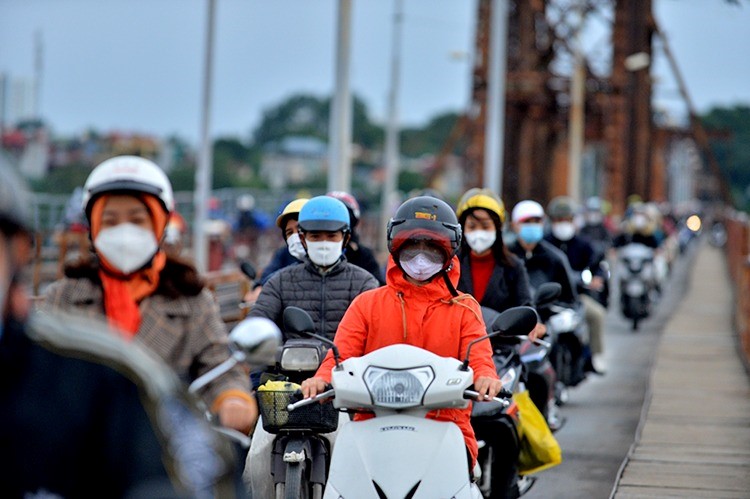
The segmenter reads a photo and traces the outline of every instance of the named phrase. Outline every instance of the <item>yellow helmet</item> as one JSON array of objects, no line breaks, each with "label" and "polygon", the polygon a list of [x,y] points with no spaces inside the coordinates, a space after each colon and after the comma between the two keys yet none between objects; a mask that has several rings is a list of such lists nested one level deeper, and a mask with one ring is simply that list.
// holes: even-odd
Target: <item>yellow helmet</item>
[{"label": "yellow helmet", "polygon": [[302,208],[307,202],[310,199],[306,198],[299,198],[292,201],[286,205],[278,216],[276,220],[276,226],[283,230],[287,219],[292,216],[298,216]]},{"label": "yellow helmet", "polygon": [[466,210],[479,208],[487,210],[496,214],[503,224],[506,218],[506,212],[504,204],[500,198],[489,189],[473,188],[465,193],[458,202],[457,215],[459,219]]}]

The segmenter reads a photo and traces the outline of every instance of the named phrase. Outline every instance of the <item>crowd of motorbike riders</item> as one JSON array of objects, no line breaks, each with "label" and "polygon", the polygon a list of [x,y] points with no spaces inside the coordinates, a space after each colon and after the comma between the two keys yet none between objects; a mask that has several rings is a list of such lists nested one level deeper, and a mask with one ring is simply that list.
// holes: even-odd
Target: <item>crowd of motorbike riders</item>
[{"label": "crowd of motorbike riders", "polygon": [[[209,419],[190,409],[181,387],[223,363],[232,355],[227,333],[205,283],[189,259],[166,249],[165,239],[174,205],[172,188],[161,168],[147,159],[119,155],[96,166],[85,182],[81,202],[89,230],[91,252],[65,267],[65,276],[47,288],[33,307],[23,290],[23,269],[33,250],[23,185],[7,167],[0,170],[0,303],[4,312],[0,337],[0,406],[14,409],[0,411],[0,482],[9,497],[65,497],[104,494],[117,497],[211,497],[224,480],[234,481],[232,491],[258,498],[279,497],[279,438],[259,423],[258,395],[270,382],[291,386],[307,399],[328,389],[335,360],[330,348],[317,369],[293,380],[272,366],[234,366],[206,386],[199,395]],[[433,191],[409,198],[396,210],[387,227],[387,263],[380,266],[374,252],[360,241],[357,230],[363,214],[355,197],[346,191],[292,200],[279,211],[275,224],[282,237],[279,248],[246,297],[250,316],[273,320],[288,341],[283,318],[288,307],[299,307],[310,315],[315,333],[335,343],[342,361],[392,344],[405,343],[461,360],[469,341],[484,336],[496,314],[517,306],[535,306],[539,324],[511,348],[520,356],[539,339],[548,341],[545,367],[524,361],[522,387],[544,383],[531,397],[554,432],[565,422],[559,409],[573,387],[590,375],[606,374],[604,318],[612,296],[620,296],[621,312],[637,326],[658,298],[672,258],[680,251],[673,243],[680,223],[663,207],[633,198],[620,224],[607,216],[606,202],[593,196],[580,204],[562,195],[546,203],[524,199],[509,210],[493,191],[476,188],[468,190],[453,207]],[[518,446],[507,445],[508,428],[479,433],[470,408],[433,411],[428,417],[456,423],[464,435],[468,467],[476,480],[491,439],[500,441],[491,464],[480,471],[492,476],[492,487],[481,489],[485,497],[518,497],[530,486],[518,467]],[[498,355],[506,347],[493,341],[477,342],[469,359],[479,400],[490,399],[503,391]],[[230,472],[238,466],[230,447],[210,429],[218,424],[253,436],[238,477]],[[611,269],[618,249],[637,248],[630,260],[622,289],[615,292]],[[335,446],[336,431],[329,431],[324,446]],[[557,284],[541,303],[539,290]],[[632,279],[643,273],[640,288]]]}]

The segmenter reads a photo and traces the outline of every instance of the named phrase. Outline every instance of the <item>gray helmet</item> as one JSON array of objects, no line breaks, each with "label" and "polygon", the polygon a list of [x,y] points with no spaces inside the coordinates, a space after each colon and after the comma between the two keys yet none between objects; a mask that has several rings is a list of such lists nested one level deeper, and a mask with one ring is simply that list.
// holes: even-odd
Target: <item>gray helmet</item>
[{"label": "gray helmet", "polygon": [[547,208],[547,215],[551,218],[555,219],[568,218],[572,217],[576,214],[578,206],[574,199],[568,196],[557,196],[550,201]]},{"label": "gray helmet", "polygon": [[30,198],[24,182],[15,170],[6,164],[0,164],[0,231],[7,235],[12,235],[21,231],[26,232],[30,232]]},{"label": "gray helmet", "polygon": [[603,212],[603,204],[601,199],[597,196],[593,196],[586,199],[585,206],[586,210],[590,211]]}]

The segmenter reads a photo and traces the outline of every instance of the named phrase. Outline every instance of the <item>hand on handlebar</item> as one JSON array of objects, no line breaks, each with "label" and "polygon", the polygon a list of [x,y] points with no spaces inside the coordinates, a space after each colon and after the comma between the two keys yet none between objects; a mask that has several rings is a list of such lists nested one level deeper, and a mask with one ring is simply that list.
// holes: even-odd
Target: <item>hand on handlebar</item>
[{"label": "hand on handlebar", "polygon": [[257,300],[262,290],[262,286],[259,285],[247,292],[243,298],[243,301],[247,303],[254,304]]},{"label": "hand on handlebar", "polygon": [[498,379],[487,376],[480,376],[474,380],[474,390],[479,393],[478,400],[490,400],[499,394],[502,388],[502,382]]},{"label": "hand on handlebar", "polygon": [[227,397],[219,406],[217,411],[220,423],[225,427],[234,429],[243,433],[246,435],[250,433],[256,423],[258,416],[258,408],[254,401],[252,403],[247,400],[237,397]]},{"label": "hand on handlebar", "polygon": [[317,377],[313,377],[305,380],[301,383],[301,387],[300,389],[302,393],[304,398],[311,398],[322,392],[326,391],[327,386],[327,382],[321,378]]},{"label": "hand on handlebar", "polygon": [[535,327],[528,335],[529,340],[533,342],[534,340],[542,338],[546,335],[546,326],[542,323],[537,323]]},{"label": "hand on handlebar", "polygon": [[604,279],[600,276],[594,276],[591,281],[589,288],[593,290],[598,292],[603,290],[605,284]]}]

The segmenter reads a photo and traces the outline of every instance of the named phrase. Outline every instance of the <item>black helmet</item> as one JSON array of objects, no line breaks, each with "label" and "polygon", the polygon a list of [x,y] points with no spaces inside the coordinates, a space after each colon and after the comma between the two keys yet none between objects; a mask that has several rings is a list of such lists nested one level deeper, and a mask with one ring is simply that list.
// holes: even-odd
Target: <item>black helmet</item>
[{"label": "black helmet", "polygon": [[462,232],[453,209],[445,202],[436,198],[428,196],[422,196],[409,199],[402,204],[388,223],[387,230],[388,250],[398,263],[398,253],[404,244],[411,241],[429,241],[444,252],[446,259],[446,267],[450,264],[450,260],[454,256],[460,245]]},{"label": "black helmet", "polygon": [[0,231],[7,235],[11,235],[21,232],[27,232],[31,229],[29,223],[30,217],[29,211],[30,203],[29,196],[24,183],[20,177],[11,167],[4,165],[0,165]]}]

